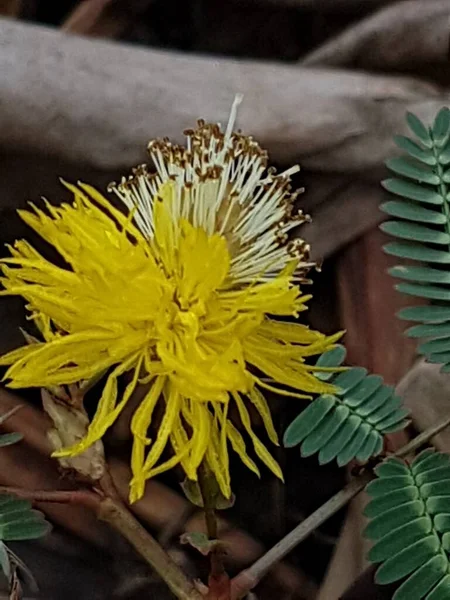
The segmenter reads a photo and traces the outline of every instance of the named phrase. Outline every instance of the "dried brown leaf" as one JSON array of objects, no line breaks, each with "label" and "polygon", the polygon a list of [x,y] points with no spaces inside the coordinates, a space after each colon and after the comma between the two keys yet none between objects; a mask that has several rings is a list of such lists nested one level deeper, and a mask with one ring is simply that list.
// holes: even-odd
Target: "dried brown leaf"
[{"label": "dried brown leaf", "polygon": [[[54,427],[48,431],[47,436],[55,451],[63,448],[72,446],[80,441],[85,437],[89,424],[89,419],[81,405],[76,407],[65,402],[52,395],[48,390],[43,389],[41,393],[43,408],[52,420]],[[103,443],[99,440],[83,453],[74,457],[57,459],[63,467],[73,469],[82,475],[94,480],[100,479],[105,474],[105,461]]]},{"label": "dried brown leaf", "polygon": [[213,540],[209,539],[205,533],[201,532],[189,532],[183,533],[180,537],[180,543],[190,545],[201,553],[205,556],[209,555],[214,549],[222,545],[224,545],[218,540]]}]

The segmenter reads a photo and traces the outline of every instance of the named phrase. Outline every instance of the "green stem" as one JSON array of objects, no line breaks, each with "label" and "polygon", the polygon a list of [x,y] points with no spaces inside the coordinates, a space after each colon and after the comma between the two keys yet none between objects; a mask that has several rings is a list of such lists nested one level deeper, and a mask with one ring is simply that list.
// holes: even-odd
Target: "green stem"
[{"label": "green stem", "polygon": [[[204,512],[208,538],[211,540],[217,540],[218,536],[218,531],[215,504],[216,496],[216,489],[217,485],[214,479],[214,475],[210,472],[204,464],[199,467],[198,476],[199,487],[203,501]],[[212,548],[210,555],[210,564],[211,568],[210,575],[215,578],[222,576],[225,572],[223,561],[223,553],[218,546]]]}]

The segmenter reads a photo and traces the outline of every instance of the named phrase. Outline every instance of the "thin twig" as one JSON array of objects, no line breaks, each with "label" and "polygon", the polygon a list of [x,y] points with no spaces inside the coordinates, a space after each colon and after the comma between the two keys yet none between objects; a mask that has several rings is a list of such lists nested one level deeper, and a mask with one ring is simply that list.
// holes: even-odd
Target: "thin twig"
[{"label": "thin twig", "polygon": [[88,490],[64,490],[60,491],[48,490],[30,490],[14,487],[4,486],[0,486],[0,493],[11,494],[23,499],[27,499],[37,503],[54,503],[84,505],[94,511],[98,511],[102,500],[102,498],[97,494]]},{"label": "thin twig", "polygon": [[423,445],[430,441],[435,436],[450,425],[450,417],[440,423],[429,428],[417,436],[407,444],[394,453],[394,456],[398,457],[402,457],[406,456],[419,448]]},{"label": "thin twig", "polygon": [[[348,503],[361,491],[374,476],[373,471],[364,471],[303,521],[272,548],[262,556],[249,568],[242,571],[231,581],[231,596],[233,600],[241,598],[257,585],[262,578],[269,572],[272,567],[280,561],[301,542],[311,535],[317,528]],[[450,417],[436,426],[431,427],[390,456],[402,457],[406,456],[425,444],[444,429],[450,425]],[[390,457],[384,457],[381,462]]]},{"label": "thin twig", "polygon": [[362,490],[372,477],[372,473],[366,472],[360,476],[352,480],[346,487],[341,490],[303,521],[279,542],[260,558],[248,569],[241,571],[232,581],[232,599],[241,598],[257,585],[257,584],[268,571],[331,516],[343,507]]}]

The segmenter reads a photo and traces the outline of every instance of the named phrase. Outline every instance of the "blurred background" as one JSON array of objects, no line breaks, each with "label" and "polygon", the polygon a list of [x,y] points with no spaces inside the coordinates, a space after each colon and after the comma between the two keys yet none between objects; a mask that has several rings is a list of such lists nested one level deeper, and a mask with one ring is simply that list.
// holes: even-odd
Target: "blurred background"
[{"label": "blurred background", "polygon": [[[181,143],[183,130],[194,125],[199,117],[225,124],[235,93],[244,93],[237,125],[267,148],[274,165],[283,168],[299,162],[302,168],[294,183],[306,189],[298,203],[314,220],[298,233],[311,243],[313,258],[324,263],[321,272],[314,275],[313,298],[307,320],[326,334],[344,328],[349,363],[365,366],[395,386],[415,362],[414,346],[404,338],[395,314],[404,301],[394,290],[386,272],[391,260],[381,252],[384,236],[377,228],[383,217],[378,207],[384,195],[378,181],[384,176],[384,160],[396,152],[391,136],[405,132],[405,113],[410,110],[429,123],[441,106],[449,105],[449,58],[450,0],[58,0],[0,0],[0,241],[5,244],[23,236],[42,246],[21,223],[15,210],[45,195],[54,204],[66,199],[58,179],[83,180],[103,188],[146,159],[145,148],[150,138],[166,136]],[[41,505],[56,529],[40,543],[21,543],[14,546],[36,578],[41,595],[30,584],[26,598],[97,600],[171,597],[125,544],[81,509]],[[332,465],[318,468],[317,459],[301,460],[297,448],[278,454],[287,478],[285,486],[267,476],[260,481],[249,478],[238,462],[234,467],[235,507],[223,513],[222,536],[228,543],[228,569],[233,574],[249,564],[346,483],[347,472]],[[336,600],[340,598],[390,598],[389,591],[374,588],[369,575],[347,592],[365,569],[365,545],[361,538],[363,498],[358,498],[348,509],[330,520],[266,577],[254,593],[258,599]],[[2,389],[0,393],[0,413],[24,401],[26,407],[5,423],[9,429],[24,432],[26,441],[0,452],[0,483],[37,489],[59,489],[73,485],[50,460],[46,432],[50,424],[41,409],[39,394],[31,391],[20,398]],[[145,498],[134,507],[136,514],[192,576],[205,576],[204,561],[178,542],[182,532],[202,529],[202,516],[182,496],[176,471],[149,484]],[[128,476],[129,414],[124,415],[106,439],[108,455],[116,483],[126,497]],[[23,343],[19,327],[27,325],[20,300],[0,300],[0,348],[2,352]],[[417,431],[441,414],[439,406],[423,408],[416,396],[407,399]],[[298,412],[300,406],[272,398],[280,432]],[[394,447],[403,441],[397,436],[388,442]]]}]

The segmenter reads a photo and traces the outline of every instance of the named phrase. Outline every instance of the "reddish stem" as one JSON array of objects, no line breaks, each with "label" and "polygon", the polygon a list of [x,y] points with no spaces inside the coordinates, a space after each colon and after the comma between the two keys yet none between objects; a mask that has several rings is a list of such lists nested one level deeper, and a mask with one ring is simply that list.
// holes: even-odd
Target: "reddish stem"
[{"label": "reddish stem", "polygon": [[100,507],[102,499],[98,494],[87,490],[65,490],[61,491],[45,490],[28,490],[14,487],[0,486],[0,493],[12,494],[20,498],[27,499],[39,503],[51,503],[74,504],[85,506],[97,512]]}]

